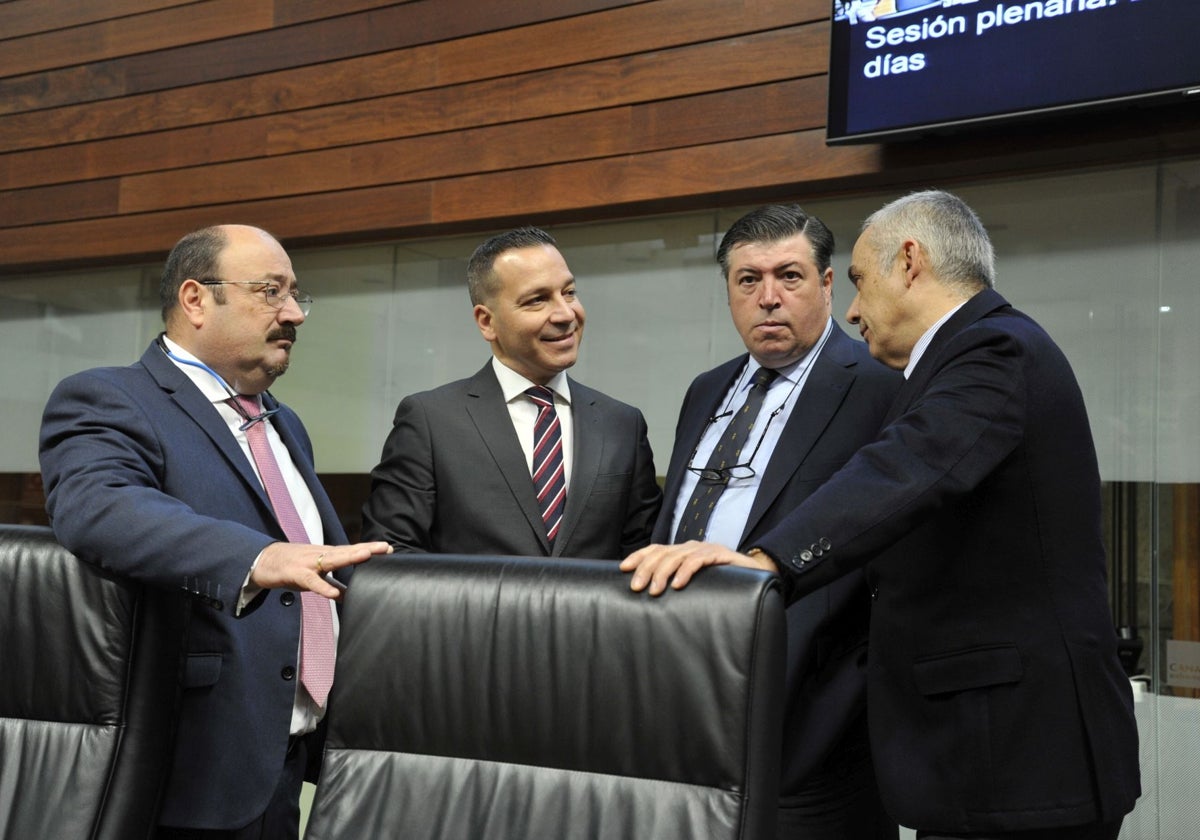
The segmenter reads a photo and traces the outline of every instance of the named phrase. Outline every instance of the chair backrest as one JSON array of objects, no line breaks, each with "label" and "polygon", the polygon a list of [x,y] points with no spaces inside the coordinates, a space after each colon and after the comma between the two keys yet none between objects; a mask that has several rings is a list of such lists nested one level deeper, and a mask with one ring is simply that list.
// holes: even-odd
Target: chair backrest
[{"label": "chair backrest", "polygon": [[0,838],[90,838],[94,840],[126,840],[149,837],[155,825],[160,795],[169,763],[179,688],[178,670],[183,613],[160,599],[143,598],[141,587],[113,577],[75,557],[57,543],[48,527],[0,525],[0,635],[4,648],[0,670]]},{"label": "chair backrest", "polygon": [[374,559],[356,570],[345,601],[324,763],[306,836],[310,840],[408,837],[429,840],[557,838],[624,840],[631,838],[773,838],[777,803],[785,633],[783,600],[772,575],[738,568],[705,569],[686,589],[656,599],[633,593],[615,563],[598,561],[408,555]]}]

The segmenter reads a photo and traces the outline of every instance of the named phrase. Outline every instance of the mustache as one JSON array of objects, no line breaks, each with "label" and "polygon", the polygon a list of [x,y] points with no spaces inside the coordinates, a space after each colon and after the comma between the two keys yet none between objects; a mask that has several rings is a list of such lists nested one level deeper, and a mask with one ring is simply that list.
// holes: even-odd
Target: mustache
[{"label": "mustache", "polygon": [[297,330],[295,326],[290,324],[286,324],[281,326],[277,329],[269,333],[267,337],[268,341],[283,339],[293,342],[297,340]]}]

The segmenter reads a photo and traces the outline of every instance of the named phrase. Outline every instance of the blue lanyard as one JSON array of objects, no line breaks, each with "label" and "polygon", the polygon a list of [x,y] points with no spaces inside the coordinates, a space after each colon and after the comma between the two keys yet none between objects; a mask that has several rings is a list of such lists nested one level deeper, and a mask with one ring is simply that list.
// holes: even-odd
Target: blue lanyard
[{"label": "blue lanyard", "polygon": [[239,431],[245,432],[256,423],[264,421],[279,411],[281,408],[270,409],[253,416],[249,415],[236,398],[239,396],[217,372],[203,362],[186,359],[176,355],[167,347],[160,336],[157,344],[167,357],[177,363],[201,369],[214,377],[231,398],[231,404],[234,409],[245,421],[239,427]]}]

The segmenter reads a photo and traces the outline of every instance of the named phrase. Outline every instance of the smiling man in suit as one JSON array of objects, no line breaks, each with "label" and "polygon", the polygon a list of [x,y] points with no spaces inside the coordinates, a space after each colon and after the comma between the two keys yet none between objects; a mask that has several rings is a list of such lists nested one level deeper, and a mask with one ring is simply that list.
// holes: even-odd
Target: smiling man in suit
[{"label": "smiling man in suit", "polygon": [[468,266],[468,287],[475,321],[493,356],[475,376],[406,397],[399,405],[378,466],[372,472],[372,488],[363,512],[363,538],[389,541],[398,551],[617,559],[647,544],[661,501],[642,412],[568,378],[566,370],[576,363],[586,316],[572,274],[550,234],[535,228],[521,228],[494,236],[475,249]]},{"label": "smiling man in suit", "polygon": [[172,771],[166,781],[158,840],[294,840],[298,835],[301,780],[316,778],[327,694],[332,681],[336,623],[333,607],[352,565],[389,550],[385,543],[350,545],[314,470],[311,443],[298,417],[266,391],[285,372],[311,300],[299,291],[290,260],[279,242],[257,227],[227,225],[199,230],[180,239],[165,262],[160,291],[165,330],[130,367],[93,369],[66,378],[45,406],[39,452],[52,525],[58,540],[82,559],[152,587],[190,611],[180,672],[182,694]]},{"label": "smiling man in suit", "polygon": [[[865,443],[873,439],[902,379],[870,357],[865,345],[849,338],[831,318],[834,236],[822,222],[796,205],[769,205],[737,219],[721,240],[717,257],[726,286],[730,314],[747,352],[695,378],[681,407],[665,490],[665,503],[652,539],[656,544],[702,540],[743,551],[782,520]],[[870,600],[862,574],[853,575],[831,583],[791,605],[787,611],[788,651],[778,837],[799,840],[878,840],[897,837],[897,827],[882,809],[874,778],[866,728],[866,647]]]},{"label": "smiling man in suit", "polygon": [[1043,329],[995,292],[993,246],[977,215],[959,198],[943,191],[924,191],[894,201],[869,217],[854,248],[850,276],[858,291],[848,311],[875,356],[907,378],[878,435],[798,508],[739,552],[707,542],[648,547],[625,560],[633,590],[681,588],[703,566],[730,563],[777,571],[794,598],[867,566],[872,606],[868,690],[870,736],[881,792],[889,812],[925,840],[1114,840],[1140,792],[1138,746],[1130,686],[1120,666],[1107,589],[1097,460],[1082,394],[1065,356]]}]

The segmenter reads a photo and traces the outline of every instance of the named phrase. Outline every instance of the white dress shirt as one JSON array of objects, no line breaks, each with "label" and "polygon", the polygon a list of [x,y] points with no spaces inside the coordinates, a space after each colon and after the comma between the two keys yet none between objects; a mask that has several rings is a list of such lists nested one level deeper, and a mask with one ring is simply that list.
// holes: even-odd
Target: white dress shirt
[{"label": "white dress shirt", "polygon": [[[533,462],[534,428],[539,409],[524,392],[536,384],[511,369],[494,356],[491,362],[499,383],[515,430],[532,477]],[[569,497],[573,458],[573,424],[569,383],[566,372],[558,372],[545,386],[553,392],[555,409],[560,424],[565,482]]]},{"label": "white dress shirt", "polygon": [[[228,427],[261,483],[262,479],[251,452],[246,434],[240,428],[245,419],[227,402],[231,397],[227,385],[210,369],[195,366],[203,363],[195,356],[164,335],[162,340],[170,352],[168,357],[196,386],[206,398],[210,400]],[[311,543],[324,544],[323,526],[313,495],[297,469],[288,450],[269,418],[264,424],[266,435],[295,507]],[[298,680],[290,732],[295,735],[313,731],[325,712],[314,703]],[[251,564],[245,580],[237,608],[238,613],[262,590],[251,583],[249,579],[258,560],[256,556]],[[334,620],[335,648],[339,626],[334,602],[329,601]]]},{"label": "white dress shirt", "polygon": [[903,372],[903,376],[907,380],[928,347],[937,331],[948,320],[967,302],[965,300],[947,312],[937,321],[919,338],[910,354],[910,358]]}]

